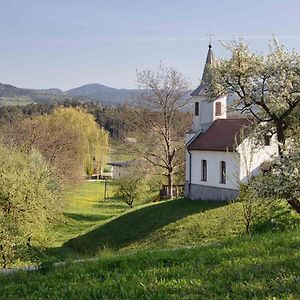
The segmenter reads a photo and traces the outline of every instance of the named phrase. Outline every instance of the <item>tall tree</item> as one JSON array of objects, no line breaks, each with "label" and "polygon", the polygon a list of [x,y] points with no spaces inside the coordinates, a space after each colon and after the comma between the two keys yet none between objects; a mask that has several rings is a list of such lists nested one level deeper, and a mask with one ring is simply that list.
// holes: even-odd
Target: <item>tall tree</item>
[{"label": "tall tree", "polygon": [[169,197],[173,199],[173,187],[174,175],[180,166],[183,167],[183,161],[179,159],[184,149],[184,135],[189,125],[190,115],[182,111],[189,104],[189,97],[187,97],[189,89],[189,84],[184,76],[173,68],[169,68],[161,64],[157,71],[149,70],[145,70],[137,73],[137,80],[139,88],[142,90],[140,98],[141,107],[136,112],[133,122],[136,129],[136,136],[139,141],[136,148],[139,155],[161,170],[163,175],[167,177]]},{"label": "tall tree", "polygon": [[31,119],[25,119],[21,122],[3,129],[6,141],[21,146],[28,152],[32,149],[37,149],[46,158],[49,163],[55,167],[62,179],[66,182],[71,183],[80,180],[85,171],[90,174],[95,168],[98,173],[105,163],[109,146],[108,133],[97,125],[92,115],[88,114],[82,109],[69,107],[70,108],[58,107],[51,114],[34,117]]},{"label": "tall tree", "polygon": [[244,113],[251,114],[259,123],[263,123],[268,126],[261,126],[260,129],[266,128],[270,134],[277,134],[279,152],[282,156],[282,150],[286,141],[287,134],[292,128],[292,124],[299,121],[300,91],[300,55],[295,51],[288,52],[274,39],[270,46],[270,53],[265,56],[250,52],[248,45],[241,41],[236,41],[227,47],[231,53],[231,57],[227,59],[216,60],[211,68],[212,76],[212,83],[210,89],[212,99],[222,94],[232,93],[236,96],[237,100],[234,107]]}]

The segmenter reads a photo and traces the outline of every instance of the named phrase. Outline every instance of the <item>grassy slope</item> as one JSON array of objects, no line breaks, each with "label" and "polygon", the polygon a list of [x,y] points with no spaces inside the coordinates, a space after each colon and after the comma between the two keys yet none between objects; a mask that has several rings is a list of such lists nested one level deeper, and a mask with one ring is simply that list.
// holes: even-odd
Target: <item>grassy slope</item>
[{"label": "grassy slope", "polygon": [[[226,238],[234,236],[242,230],[240,217],[232,218],[232,212],[240,213],[237,205],[232,205],[232,209],[228,210],[228,206],[215,202],[193,202],[183,199],[176,200],[142,206],[137,208],[110,221],[66,243],[64,247],[68,247],[81,254],[92,255],[98,254],[102,249],[121,250],[148,248],[160,249],[160,248],[196,245],[221,239],[226,235]],[[228,221],[234,219],[233,223]]]},{"label": "grassy slope", "polygon": [[[133,209],[129,209],[124,203],[114,198],[106,203],[101,200],[103,193],[103,183],[85,183],[81,188],[73,192],[71,204],[66,213],[67,219],[66,224],[58,226],[56,236],[58,250],[55,255],[59,254],[64,260],[69,255],[79,257],[95,256],[105,250],[126,252],[130,250],[173,248],[187,246],[196,246],[232,238],[242,234],[244,230],[243,225],[241,203],[227,204],[215,202],[195,202],[183,199],[137,206]],[[286,216],[282,222],[287,222]]]},{"label": "grassy slope", "polygon": [[200,244],[234,236],[242,230],[239,205],[233,204],[230,209],[222,203],[214,202],[192,202],[184,199],[144,205],[139,205],[132,209],[118,199],[113,198],[107,202],[103,202],[103,183],[91,182],[83,185],[70,195],[70,205],[65,213],[66,222],[56,227],[53,235],[56,242],[54,246],[58,247],[55,254],[63,257],[67,255],[82,257],[96,255],[104,249],[121,250],[148,248],[161,248]]},{"label": "grassy slope", "polygon": [[[104,202],[104,182],[87,182],[78,187],[68,194],[69,200],[69,204],[64,213],[64,219],[63,223],[56,226],[53,229],[54,246],[61,246],[62,243],[81,234],[87,230],[90,230],[93,226],[102,224],[109,219],[120,214],[128,209],[126,204],[121,201],[115,201],[112,197],[112,200]],[[108,184],[108,197],[113,195],[111,184]]]},{"label": "grassy slope", "polygon": [[122,201],[113,197],[113,188],[111,184],[108,184],[108,196],[111,198],[107,201],[104,201],[104,182],[95,182],[91,181],[83,184],[68,194],[69,204],[66,210],[65,208],[63,221],[51,228],[51,237],[52,235],[51,247],[46,252],[46,256],[43,254],[38,256],[41,261],[54,260],[65,260],[81,258],[83,255],[74,251],[68,247],[64,247],[63,244],[70,240],[85,234],[95,227],[99,227],[107,222],[112,218],[121,214],[129,209],[127,205]]},{"label": "grassy slope", "polygon": [[205,245],[189,249],[166,250],[153,252],[143,251],[134,254],[119,256],[103,257],[96,261],[92,262],[69,265],[59,268],[29,273],[22,272],[11,276],[0,276],[0,299],[128,299],[300,299],[299,273],[300,267],[300,238],[299,231],[287,233],[279,232],[272,234],[268,233],[251,237],[242,237],[209,245]]},{"label": "grassy slope", "polygon": [[177,299],[181,298],[202,299],[300,299],[300,255],[299,251],[300,243],[299,218],[292,219],[289,213],[282,211],[277,219],[279,223],[266,223],[256,229],[267,228],[269,224],[273,230],[281,222],[295,228],[292,232],[269,231],[249,237],[242,236],[243,226],[241,216],[241,208],[239,203],[227,205],[214,202],[191,202],[183,199],[139,206],[132,210],[117,199],[105,203],[101,202],[101,183],[87,183],[73,193],[71,204],[66,213],[67,224],[57,227],[57,244],[67,241],[59,250],[59,255],[70,253],[79,257],[94,255],[100,256],[100,260],[31,273],[20,273],[5,277],[0,276],[0,299]]}]

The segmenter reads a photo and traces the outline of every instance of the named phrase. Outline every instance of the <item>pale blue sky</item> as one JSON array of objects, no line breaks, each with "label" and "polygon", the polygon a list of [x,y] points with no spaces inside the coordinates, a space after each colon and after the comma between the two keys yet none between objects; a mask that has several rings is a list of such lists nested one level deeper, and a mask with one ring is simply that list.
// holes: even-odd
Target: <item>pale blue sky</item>
[{"label": "pale blue sky", "polygon": [[136,69],[155,68],[161,61],[176,68],[189,78],[192,84],[196,86],[200,77],[205,59],[208,41],[207,33],[210,29],[214,33],[213,42],[213,49],[217,57],[228,56],[225,49],[219,44],[219,40],[228,41],[235,35],[244,37],[255,51],[264,52],[268,51],[268,41],[273,33],[290,49],[294,48],[300,52],[300,23],[299,18],[300,2],[295,0],[280,1],[276,0],[225,0],[221,1],[183,0],[28,0],[0,0],[1,7],[0,14],[0,82],[13,84],[20,87],[37,88],[47,88],[54,87],[65,89],[96,82],[119,88],[135,88]]}]

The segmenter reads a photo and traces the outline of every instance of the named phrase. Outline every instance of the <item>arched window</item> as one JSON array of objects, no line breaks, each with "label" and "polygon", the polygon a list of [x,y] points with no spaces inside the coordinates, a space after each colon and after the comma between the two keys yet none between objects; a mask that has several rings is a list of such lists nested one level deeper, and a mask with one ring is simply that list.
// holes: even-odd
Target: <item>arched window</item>
[{"label": "arched window", "polygon": [[221,116],[221,102],[216,102],[215,105],[215,116]]},{"label": "arched window", "polygon": [[199,102],[195,102],[195,116],[199,116]]},{"label": "arched window", "polygon": [[226,184],[226,163],[225,161],[221,161],[220,164],[220,183],[222,184]]},{"label": "arched window", "polygon": [[201,181],[207,181],[207,160],[202,160],[201,163]]}]

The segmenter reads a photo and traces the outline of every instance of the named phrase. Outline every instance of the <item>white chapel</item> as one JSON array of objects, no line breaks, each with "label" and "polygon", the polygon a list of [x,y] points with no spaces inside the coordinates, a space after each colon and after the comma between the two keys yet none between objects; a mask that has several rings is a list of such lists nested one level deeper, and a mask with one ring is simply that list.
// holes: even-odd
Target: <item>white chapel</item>
[{"label": "white chapel", "polygon": [[216,99],[212,102],[208,102],[207,92],[211,77],[209,66],[213,61],[214,58],[211,45],[209,45],[205,66],[200,84],[191,94],[194,106],[194,114],[192,127],[186,136],[186,160],[185,183],[185,196],[193,200],[222,200],[226,201],[236,198],[239,193],[240,182],[246,182],[252,177],[261,173],[266,163],[271,161],[278,151],[274,139],[259,147],[254,147],[250,137],[244,138],[244,132],[249,130],[252,120],[231,115],[229,109],[234,97],[231,95],[224,95]]}]

